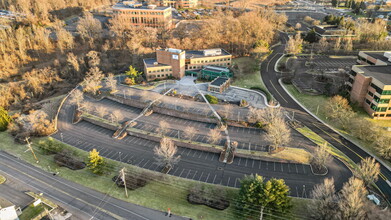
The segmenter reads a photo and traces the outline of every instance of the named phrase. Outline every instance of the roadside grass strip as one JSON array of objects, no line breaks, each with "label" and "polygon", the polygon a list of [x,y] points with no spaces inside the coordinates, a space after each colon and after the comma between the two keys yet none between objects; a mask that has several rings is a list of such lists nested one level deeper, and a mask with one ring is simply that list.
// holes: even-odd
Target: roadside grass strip
[{"label": "roadside grass strip", "polygon": [[305,126],[300,128],[296,128],[297,131],[306,137],[311,141],[319,146],[323,145],[326,141],[327,143],[327,151],[332,155],[336,157],[346,164],[352,171],[356,169],[357,165],[348,157],[342,152],[336,148],[317,134],[307,127]]},{"label": "roadside grass strip", "polygon": [[[44,155],[34,143],[33,148],[40,162],[36,162],[30,151],[26,151],[27,147],[24,145],[19,145],[15,144],[12,136],[5,132],[0,132],[0,138],[2,142],[0,149],[5,151],[29,163],[30,164],[48,172],[58,172],[58,176],[116,198],[139,205],[164,212],[170,207],[173,214],[184,216],[194,219],[213,220],[217,219],[234,220],[238,219],[233,204],[239,190],[231,187],[219,186],[220,190],[224,190],[231,205],[226,209],[221,211],[202,205],[193,205],[188,202],[186,198],[190,188],[195,184],[201,184],[207,187],[216,187],[216,185],[178,177],[169,175],[163,175],[159,173],[109,159],[105,159],[108,163],[111,170],[106,175],[100,176],[91,173],[87,168],[80,170],[73,171],[67,168],[57,166],[53,159],[54,155]],[[125,197],[124,189],[117,187],[111,178],[119,172],[124,166],[129,174],[145,173],[143,174],[153,173],[161,176],[151,181],[144,187],[128,191],[129,197]],[[303,216],[308,216],[308,210],[306,205],[311,200],[292,197],[292,201],[293,207],[290,215],[279,218],[288,219],[302,219]],[[85,151],[64,143],[55,140],[79,159],[85,161],[89,154]],[[104,206],[105,203],[109,202],[110,198],[106,197],[102,199],[100,206]],[[32,142],[37,143],[48,138],[36,138]]]},{"label": "roadside grass strip", "polygon": [[0,184],[3,184],[6,180],[6,178],[4,176],[0,175]]}]

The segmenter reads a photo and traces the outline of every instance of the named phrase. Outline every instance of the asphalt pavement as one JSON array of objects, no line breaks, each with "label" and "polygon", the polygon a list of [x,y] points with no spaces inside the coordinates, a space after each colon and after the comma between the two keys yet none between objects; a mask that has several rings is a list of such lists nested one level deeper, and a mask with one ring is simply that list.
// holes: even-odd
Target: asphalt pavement
[{"label": "asphalt pavement", "polygon": [[[301,122],[334,146],[344,153],[356,163],[360,163],[362,159],[372,156],[358,146],[346,139],[324,124],[309,114],[288,95],[278,81],[282,77],[274,68],[279,58],[283,55],[286,43],[288,38],[286,33],[280,33],[280,37],[282,44],[273,48],[273,52],[261,65],[261,77],[267,88],[272,94],[276,100],[280,103],[282,107],[286,108],[288,111],[295,112],[295,119]],[[391,179],[391,172],[384,166],[380,162],[381,168],[381,174],[376,184],[385,195],[388,200],[391,201],[391,188],[387,181]]]},{"label": "asphalt pavement", "polygon": [[36,193],[43,193],[44,196],[74,214],[81,219],[98,219],[102,220],[119,219],[141,220],[188,219],[183,217],[176,216],[166,217],[165,213],[140,206],[116,199],[107,195],[67,180],[42,170],[0,150],[0,170],[7,175],[22,183]]}]

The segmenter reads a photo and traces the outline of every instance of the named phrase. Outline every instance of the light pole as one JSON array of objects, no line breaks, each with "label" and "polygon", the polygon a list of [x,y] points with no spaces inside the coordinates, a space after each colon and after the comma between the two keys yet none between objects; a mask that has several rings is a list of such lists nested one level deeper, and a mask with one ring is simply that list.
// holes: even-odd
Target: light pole
[{"label": "light pole", "polygon": [[63,133],[60,133],[61,140],[63,143]]}]

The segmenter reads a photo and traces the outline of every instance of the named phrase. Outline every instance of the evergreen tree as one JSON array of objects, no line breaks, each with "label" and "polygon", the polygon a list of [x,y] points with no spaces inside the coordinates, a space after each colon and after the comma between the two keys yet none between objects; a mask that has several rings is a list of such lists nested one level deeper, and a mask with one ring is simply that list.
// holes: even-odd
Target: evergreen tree
[{"label": "evergreen tree", "polygon": [[103,157],[99,155],[99,152],[94,148],[93,150],[89,152],[89,156],[88,158],[89,160],[87,165],[90,170],[95,174],[101,175],[105,172],[106,168],[106,162],[105,162]]},{"label": "evergreen tree", "polygon": [[2,107],[0,107],[0,131],[4,131],[8,128],[7,127],[11,120],[11,117],[9,116],[7,111]]},{"label": "evergreen tree", "polygon": [[273,178],[266,182],[265,183],[263,177],[256,175],[251,175],[249,176],[245,176],[241,181],[241,186],[238,197],[238,202],[236,207],[241,215],[245,217],[253,217],[259,215],[268,214],[273,215],[277,215],[281,216],[281,214],[288,212],[291,207],[291,200],[288,196],[289,192],[289,187],[285,185],[284,180],[280,179],[275,179]]}]

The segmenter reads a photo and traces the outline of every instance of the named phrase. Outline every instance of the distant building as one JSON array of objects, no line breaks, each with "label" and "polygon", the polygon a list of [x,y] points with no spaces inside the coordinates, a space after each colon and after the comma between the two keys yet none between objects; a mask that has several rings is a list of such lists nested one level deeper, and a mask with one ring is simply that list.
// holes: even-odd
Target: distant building
[{"label": "distant building", "polygon": [[158,28],[163,29],[170,29],[173,27],[172,18],[172,12],[171,7],[159,7],[155,5],[151,5],[145,6],[141,3],[134,1],[123,1],[118,3],[112,7],[114,14],[122,14],[127,15],[130,24],[136,26],[141,26]]},{"label": "distant building", "polygon": [[14,204],[5,199],[0,197],[0,219],[3,220],[19,220],[17,211],[20,212],[21,212],[19,208],[16,208]]},{"label": "distant building", "polygon": [[157,2],[162,6],[168,6],[179,9],[180,8],[194,8],[198,6],[198,0],[158,0],[155,2]]},{"label": "distant building", "polygon": [[[169,49],[161,49],[156,51],[156,58],[144,59],[144,72],[148,80],[163,79],[172,77],[179,79],[186,75],[198,74],[213,75],[213,72],[228,72],[232,62],[232,55],[222,49],[210,49],[195,51],[184,51],[184,50],[168,48]],[[223,75],[232,76],[224,73]],[[214,77],[209,79],[214,79]],[[221,76],[219,75],[215,77]],[[223,67],[225,68],[218,68]]]},{"label": "distant building", "polygon": [[350,88],[350,100],[356,102],[361,106],[373,117],[377,119],[391,119],[391,61],[391,52],[366,52],[360,51],[357,62],[361,65],[354,65],[349,75],[349,80],[347,84]]},{"label": "distant building", "polygon": [[314,30],[318,38],[325,38],[332,41],[337,39],[340,38],[345,39],[350,38],[354,39],[356,36],[357,35],[353,34],[346,30],[341,28],[337,25],[314,25],[316,26],[312,26],[311,29]]},{"label": "distant building", "polygon": [[210,83],[209,83],[208,87],[208,91],[220,93],[222,93],[229,88],[230,84],[230,78],[224,77],[219,76]]}]

